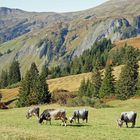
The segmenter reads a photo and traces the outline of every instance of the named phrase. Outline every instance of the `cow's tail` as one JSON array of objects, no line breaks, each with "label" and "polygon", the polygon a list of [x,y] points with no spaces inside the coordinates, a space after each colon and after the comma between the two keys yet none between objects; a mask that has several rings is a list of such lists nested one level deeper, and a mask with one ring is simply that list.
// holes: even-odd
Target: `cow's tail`
[{"label": "cow's tail", "polygon": [[136,123],[137,113],[135,111],[134,116],[134,126]]},{"label": "cow's tail", "polygon": [[86,124],[88,121],[88,109],[86,112]]}]

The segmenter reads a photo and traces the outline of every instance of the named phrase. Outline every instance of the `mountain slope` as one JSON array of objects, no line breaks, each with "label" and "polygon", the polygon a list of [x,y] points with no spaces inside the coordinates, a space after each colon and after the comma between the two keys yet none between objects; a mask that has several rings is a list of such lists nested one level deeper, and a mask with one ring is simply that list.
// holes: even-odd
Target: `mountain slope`
[{"label": "mountain slope", "polygon": [[39,70],[44,63],[50,66],[54,66],[59,64],[63,64],[77,56],[81,55],[84,50],[90,48],[93,43],[102,39],[103,38],[111,38],[112,42],[117,41],[128,38],[139,36],[140,32],[140,9],[139,0],[131,1],[133,0],[111,0],[97,7],[83,11],[70,13],[44,13],[28,12],[17,9],[0,8],[0,36],[1,40],[0,51],[1,55],[0,56],[0,71],[3,69],[8,68],[10,64],[13,59],[18,59],[21,64],[21,69],[23,74],[29,67],[32,62],[35,61],[39,68]]}]

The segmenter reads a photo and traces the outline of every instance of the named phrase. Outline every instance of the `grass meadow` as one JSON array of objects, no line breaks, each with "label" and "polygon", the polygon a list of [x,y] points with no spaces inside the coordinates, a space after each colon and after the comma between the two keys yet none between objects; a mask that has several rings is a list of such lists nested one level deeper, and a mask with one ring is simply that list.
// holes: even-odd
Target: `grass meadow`
[{"label": "grass meadow", "polygon": [[[61,121],[52,121],[52,125],[44,123],[45,124],[40,125],[35,117],[33,117],[30,119],[26,119],[25,115],[28,109],[29,108],[15,108],[7,110],[0,110],[0,140],[126,140],[124,139],[130,140],[139,139],[140,137],[140,99],[129,99],[131,100],[124,101],[120,101],[116,100],[109,102],[108,101],[109,108],[105,108],[97,109],[89,107],[63,107],[58,105],[52,104],[54,105],[46,105],[40,106],[41,110],[41,113],[44,109],[49,108],[63,108],[67,110],[67,117],[71,116],[74,110],[81,108],[87,108],[89,111],[89,120],[88,124],[84,123],[83,124],[81,120],[79,125],[77,124],[70,125],[69,122],[67,127],[63,126],[60,126]],[[136,111],[138,114],[137,118],[136,127],[134,128],[126,128],[125,123],[122,128],[118,128],[117,125],[116,121],[122,111]]]}]

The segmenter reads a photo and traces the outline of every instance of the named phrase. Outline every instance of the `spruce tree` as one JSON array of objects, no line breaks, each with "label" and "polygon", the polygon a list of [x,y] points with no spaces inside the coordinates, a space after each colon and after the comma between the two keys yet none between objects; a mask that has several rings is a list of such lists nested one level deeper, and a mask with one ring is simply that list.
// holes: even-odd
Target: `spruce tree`
[{"label": "spruce tree", "polygon": [[20,107],[22,106],[26,106],[38,104],[48,103],[50,100],[50,95],[47,83],[46,82],[46,76],[42,71],[42,73],[39,77],[39,72],[35,63],[32,63],[31,66],[30,70],[28,71],[27,72],[24,79],[22,80],[19,92],[19,97],[17,105]]},{"label": "spruce tree", "polygon": [[79,93],[78,91],[80,97],[84,96],[87,90],[87,85],[85,80],[84,78],[81,82],[79,89]]},{"label": "spruce tree", "polygon": [[37,84],[39,77],[39,72],[35,63],[32,63],[31,66],[30,71],[29,69],[30,75],[30,90],[31,88],[30,95],[29,93],[28,99],[31,105],[34,104],[38,104],[38,93]]},{"label": "spruce tree", "polygon": [[49,70],[47,66],[46,68],[46,65],[44,65],[42,66],[41,75],[45,76],[46,79],[49,73]]},{"label": "spruce tree", "polygon": [[16,83],[20,81],[21,81],[21,77],[20,70],[19,62],[14,60],[11,64],[10,68],[9,69],[9,75],[8,76],[9,80],[7,81],[9,81],[9,85]]},{"label": "spruce tree", "polygon": [[21,82],[20,88],[19,91],[19,96],[17,104],[18,108],[19,107],[29,106],[30,104],[29,97],[28,99],[30,92],[31,94],[31,76],[29,71],[27,71],[25,75],[25,77]]},{"label": "spruce tree", "polygon": [[136,93],[138,78],[138,61],[136,56],[137,50],[134,48],[130,46],[128,46],[126,56],[125,55],[126,60],[126,64],[122,69],[119,80],[118,79],[117,86],[117,93],[119,98],[122,99],[126,99],[130,97],[135,95]]},{"label": "spruce tree", "polygon": [[115,94],[114,81],[115,83],[114,75],[112,75],[112,70],[113,72],[111,65],[107,65],[105,69],[105,74],[101,85],[100,92],[100,96],[101,98],[105,96],[110,96]]},{"label": "spruce tree", "polygon": [[97,97],[98,99],[99,95],[99,91],[101,86],[102,79],[101,81],[101,74],[99,70],[98,66],[96,66],[93,71],[92,74],[91,80],[92,84],[93,89],[92,87],[93,91],[92,92],[92,97]]},{"label": "spruce tree", "polygon": [[0,78],[0,88],[3,88],[8,86],[8,75],[7,71],[2,70]]},{"label": "spruce tree", "polygon": [[50,101],[51,95],[49,91],[47,82],[46,81],[46,74],[45,76],[43,72],[39,77],[38,81],[37,82],[37,91],[38,99],[38,103],[42,104],[45,103],[49,103]]}]

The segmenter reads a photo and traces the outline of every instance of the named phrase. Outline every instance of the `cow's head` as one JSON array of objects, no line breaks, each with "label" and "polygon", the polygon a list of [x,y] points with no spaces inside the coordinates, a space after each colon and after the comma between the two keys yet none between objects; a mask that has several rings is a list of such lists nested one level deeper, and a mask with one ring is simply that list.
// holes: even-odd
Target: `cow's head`
[{"label": "cow's head", "polygon": [[72,124],[74,122],[74,118],[73,117],[69,117],[69,122]]},{"label": "cow's head", "polygon": [[41,114],[38,121],[39,121],[40,125],[42,123],[44,119],[44,115]]},{"label": "cow's head", "polygon": [[33,116],[28,112],[26,115],[26,118],[28,119]]},{"label": "cow's head", "polygon": [[123,121],[120,119],[118,119],[117,122],[118,126],[121,128],[123,124]]}]

